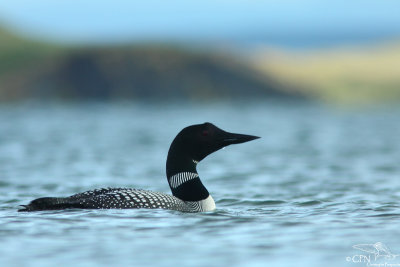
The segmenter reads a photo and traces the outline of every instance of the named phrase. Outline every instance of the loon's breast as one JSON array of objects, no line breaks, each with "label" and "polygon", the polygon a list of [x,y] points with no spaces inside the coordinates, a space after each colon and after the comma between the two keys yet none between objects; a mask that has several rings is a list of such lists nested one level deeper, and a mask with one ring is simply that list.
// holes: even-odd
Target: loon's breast
[{"label": "loon's breast", "polygon": [[174,196],[168,194],[146,190],[126,188],[102,188],[73,195],[69,197],[71,202],[79,203],[82,208],[93,209],[124,209],[141,208],[154,209],[158,208],[188,212],[193,212],[210,211],[215,209],[215,203],[211,196],[206,199],[199,201],[184,201]]}]

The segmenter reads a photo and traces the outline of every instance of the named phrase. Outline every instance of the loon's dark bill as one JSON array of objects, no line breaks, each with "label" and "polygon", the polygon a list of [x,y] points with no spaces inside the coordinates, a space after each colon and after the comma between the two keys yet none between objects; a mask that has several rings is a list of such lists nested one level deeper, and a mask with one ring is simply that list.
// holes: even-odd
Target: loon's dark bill
[{"label": "loon's dark bill", "polygon": [[261,137],[256,136],[241,134],[225,132],[222,141],[223,145],[225,146],[233,144],[238,144],[254,140],[259,138]]}]

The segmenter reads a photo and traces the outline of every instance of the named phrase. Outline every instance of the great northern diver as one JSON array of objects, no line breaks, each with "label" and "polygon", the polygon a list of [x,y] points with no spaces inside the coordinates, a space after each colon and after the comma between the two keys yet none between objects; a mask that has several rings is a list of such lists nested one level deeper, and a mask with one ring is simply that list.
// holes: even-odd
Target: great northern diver
[{"label": "great northern diver", "polygon": [[168,154],[166,165],[166,172],[169,185],[173,195],[157,192],[138,189],[122,188],[103,188],[76,194],[68,197],[46,197],[35,199],[18,211],[58,210],[71,208],[88,209],[110,209],[157,208],[182,211],[183,212],[198,212],[211,211],[215,209],[215,203],[208,191],[202,183],[196,169],[197,164],[207,156],[212,153],[228,145],[242,143],[260,138],[256,136],[232,133],[227,132],[210,123],[205,123],[186,127],[176,136],[171,145]]}]

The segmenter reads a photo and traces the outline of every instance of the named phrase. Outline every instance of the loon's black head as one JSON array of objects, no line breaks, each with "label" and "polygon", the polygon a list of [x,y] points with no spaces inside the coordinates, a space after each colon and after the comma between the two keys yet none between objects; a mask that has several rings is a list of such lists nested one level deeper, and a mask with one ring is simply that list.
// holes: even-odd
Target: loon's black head
[{"label": "loon's black head", "polygon": [[228,145],[242,143],[260,138],[256,136],[232,133],[227,132],[210,123],[194,125],[185,128],[176,136],[172,143],[168,153],[166,168],[168,181],[172,192],[174,196],[186,201],[195,201],[204,200],[209,197],[209,193],[200,180],[196,170],[197,163],[204,159],[208,155]]},{"label": "loon's black head", "polygon": [[206,122],[206,123],[189,126],[183,129],[175,138],[171,145],[168,156],[168,161],[178,161],[182,164],[182,159],[188,159],[195,162],[199,162],[212,153],[222,148],[232,144],[237,144],[247,142],[259,138],[256,136],[233,133],[227,132],[217,127],[211,123]]}]

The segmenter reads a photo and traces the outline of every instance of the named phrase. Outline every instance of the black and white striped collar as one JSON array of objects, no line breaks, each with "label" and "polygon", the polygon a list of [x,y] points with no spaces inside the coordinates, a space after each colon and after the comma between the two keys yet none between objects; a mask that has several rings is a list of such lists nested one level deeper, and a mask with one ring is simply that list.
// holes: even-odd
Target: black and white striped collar
[{"label": "black and white striped collar", "polygon": [[205,200],[209,195],[209,193],[202,183],[198,174],[196,171],[182,171],[172,175],[168,179],[169,184],[173,195],[184,201],[198,201]]},{"label": "black and white striped collar", "polygon": [[180,172],[170,177],[169,182],[170,186],[175,189],[176,188],[187,182],[191,180],[199,177],[200,176],[196,173],[190,172]]}]

